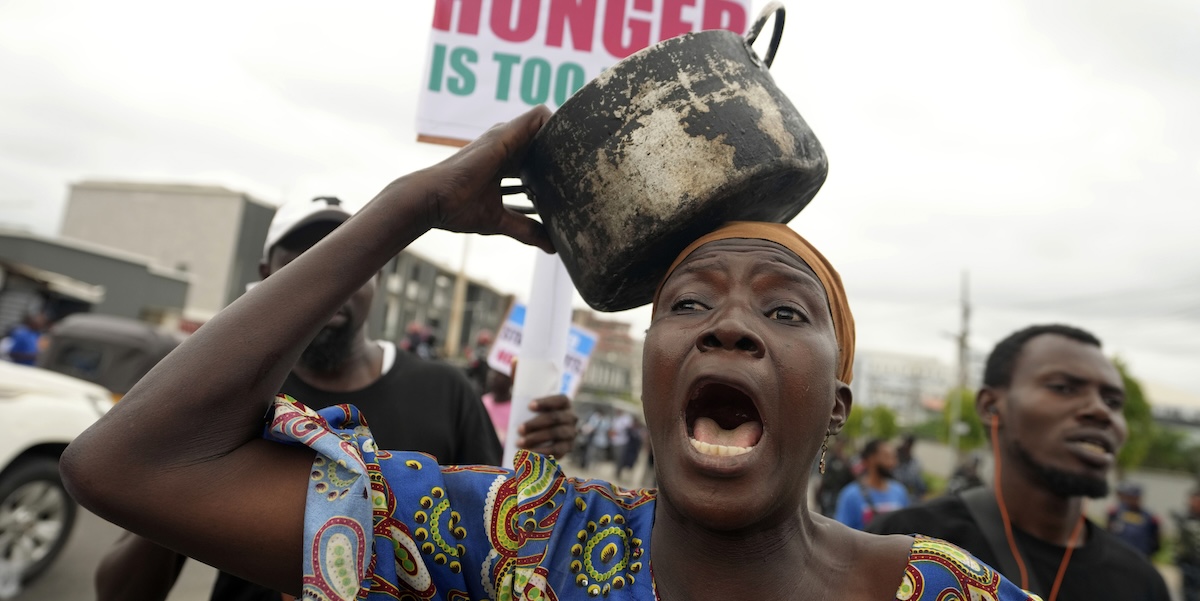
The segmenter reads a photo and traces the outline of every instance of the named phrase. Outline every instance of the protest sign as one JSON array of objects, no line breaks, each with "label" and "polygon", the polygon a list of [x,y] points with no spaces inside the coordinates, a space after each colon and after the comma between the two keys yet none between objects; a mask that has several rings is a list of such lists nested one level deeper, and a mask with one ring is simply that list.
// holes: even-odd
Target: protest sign
[{"label": "protest sign", "polygon": [[[558,392],[571,397],[578,391],[583,374],[586,370],[591,354],[597,342],[597,334],[576,325],[571,325],[568,336],[566,354],[563,364],[562,384]],[[504,323],[499,330],[487,359],[489,367],[504,374],[511,374],[512,361],[519,356],[526,310],[525,304],[517,303],[511,309]]]},{"label": "protest sign", "polygon": [[418,140],[459,146],[474,139],[496,123],[509,120],[535,105],[560,106],[577,90],[614,63],[656,42],[693,31],[723,29],[743,34],[747,30],[750,0],[436,0],[431,38],[422,83],[417,122]]}]

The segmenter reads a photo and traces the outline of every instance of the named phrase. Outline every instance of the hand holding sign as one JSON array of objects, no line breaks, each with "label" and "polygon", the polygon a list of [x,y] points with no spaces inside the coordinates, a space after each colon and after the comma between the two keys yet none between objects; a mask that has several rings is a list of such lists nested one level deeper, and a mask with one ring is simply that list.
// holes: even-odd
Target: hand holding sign
[{"label": "hand holding sign", "polygon": [[577,426],[578,418],[571,407],[569,399],[565,395],[559,394],[537,399],[531,402],[529,408],[535,415],[524,423],[518,426],[517,432],[519,436],[516,447],[558,457],[564,457],[571,451],[578,431]]}]

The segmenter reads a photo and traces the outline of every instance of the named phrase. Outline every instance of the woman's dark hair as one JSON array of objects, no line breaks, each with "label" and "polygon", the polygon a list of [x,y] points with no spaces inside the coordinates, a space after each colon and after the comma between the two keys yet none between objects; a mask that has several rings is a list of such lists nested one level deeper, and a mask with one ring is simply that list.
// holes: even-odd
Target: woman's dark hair
[{"label": "woman's dark hair", "polygon": [[997,388],[1007,387],[1011,381],[1016,360],[1023,347],[1029,340],[1044,334],[1052,334],[1066,337],[1085,344],[1101,347],[1101,342],[1095,335],[1076,327],[1058,324],[1031,326],[1015,332],[998,343],[991,352],[986,362],[983,378],[983,384],[988,387]]}]

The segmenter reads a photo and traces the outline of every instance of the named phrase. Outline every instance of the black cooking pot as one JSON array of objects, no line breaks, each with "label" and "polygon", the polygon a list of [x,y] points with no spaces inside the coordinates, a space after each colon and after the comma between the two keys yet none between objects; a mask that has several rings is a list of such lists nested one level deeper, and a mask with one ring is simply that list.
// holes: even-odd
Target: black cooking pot
[{"label": "black cooking pot", "polygon": [[[693,240],[730,220],[787,222],[809,203],[826,178],[827,160],[820,143],[787,97],[780,91],[769,72],[782,32],[785,14],[782,5],[769,4],[744,38],[723,29],[699,32],[671,38],[625,58],[582,88],[560,107],[535,138],[521,172],[522,180],[578,290],[590,306],[601,311],[619,311],[648,303],[671,261]],[[775,29],[764,60],[750,46],[773,13]]]}]

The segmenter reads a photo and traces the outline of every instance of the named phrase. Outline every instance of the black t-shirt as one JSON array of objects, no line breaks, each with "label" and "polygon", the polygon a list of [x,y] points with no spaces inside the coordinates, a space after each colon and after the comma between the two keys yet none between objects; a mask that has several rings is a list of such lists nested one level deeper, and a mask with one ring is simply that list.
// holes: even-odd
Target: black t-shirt
[{"label": "black t-shirt", "polygon": [[[1170,595],[1163,579],[1154,566],[1137,551],[1103,529],[1088,521],[1085,545],[1074,550],[1062,581],[1057,601],[1090,601],[1096,599],[1128,601],[1170,601]],[[922,534],[945,540],[963,548],[994,568],[998,564],[996,557],[963,501],[958,496],[945,496],[920,505],[884,514],[870,523],[866,531],[881,534]],[[1028,569],[1032,570],[1043,586],[1052,587],[1066,549],[1036,538],[1014,527],[1014,538]],[[1020,585],[1019,574],[1004,574],[1011,580]],[[1050,593],[1046,591],[1034,591],[1044,597]]]},{"label": "black t-shirt", "polygon": [[[318,409],[340,404],[352,404],[358,408],[370,428],[378,447],[387,450],[424,452],[434,456],[443,465],[498,465],[502,458],[502,448],[486,410],[470,382],[460,370],[450,365],[422,359],[408,352],[396,352],[395,363],[387,373],[366,388],[346,393],[333,393],[317,389],[290,373],[281,390],[309,408]],[[214,586],[210,601],[280,601],[280,594],[221,571]]]}]

